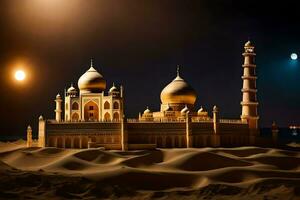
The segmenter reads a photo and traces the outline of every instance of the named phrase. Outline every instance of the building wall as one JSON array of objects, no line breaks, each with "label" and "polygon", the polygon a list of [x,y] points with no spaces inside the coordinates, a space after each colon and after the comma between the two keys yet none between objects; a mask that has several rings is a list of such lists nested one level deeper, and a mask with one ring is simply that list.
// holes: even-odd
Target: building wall
[{"label": "building wall", "polygon": [[[121,149],[121,123],[117,122],[103,122],[57,123],[48,122],[46,127],[46,146],[49,146],[65,148],[87,148],[88,146],[93,147],[104,147],[107,149]],[[124,129],[126,129],[127,139],[129,145],[147,144],[151,146],[154,144],[159,148],[185,148],[187,135],[186,124],[185,122],[174,122],[170,123],[152,122],[130,122],[125,124]],[[249,132],[247,124],[237,124],[219,123],[219,134],[214,133],[213,123],[209,122],[194,122],[190,124],[190,130],[189,135],[191,143],[190,147],[198,147],[233,146],[250,145]]]}]

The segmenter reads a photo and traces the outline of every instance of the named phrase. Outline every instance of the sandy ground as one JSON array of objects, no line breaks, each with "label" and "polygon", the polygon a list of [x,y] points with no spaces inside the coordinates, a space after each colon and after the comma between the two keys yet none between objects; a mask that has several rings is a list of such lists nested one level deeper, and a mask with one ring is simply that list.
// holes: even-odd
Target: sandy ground
[{"label": "sandy ground", "polygon": [[161,149],[153,151],[131,151],[127,152],[115,151],[102,151],[98,149],[86,149],[86,150],[26,147],[24,141],[19,141],[12,143],[0,143],[0,199],[126,199],[262,199],[300,199],[300,151],[252,147],[228,148],[175,149]]}]

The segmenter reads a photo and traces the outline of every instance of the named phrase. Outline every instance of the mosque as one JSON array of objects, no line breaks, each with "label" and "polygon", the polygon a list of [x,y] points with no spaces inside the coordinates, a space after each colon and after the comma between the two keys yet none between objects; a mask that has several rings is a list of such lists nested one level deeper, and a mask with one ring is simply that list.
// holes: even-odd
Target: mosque
[{"label": "mosque", "polygon": [[[148,107],[134,119],[129,119],[125,118],[124,107],[124,91],[122,86],[117,87],[114,83],[107,92],[106,79],[94,68],[92,60],[89,69],[78,79],[78,90],[73,85],[65,91],[63,98],[59,93],[55,99],[56,104],[55,115],[55,119],[44,119],[42,115],[39,118],[39,128],[38,132],[39,146],[43,147],[47,146],[51,147],[68,148],[85,148],[102,147],[106,149],[126,150],[133,149],[174,148],[180,148],[228,146],[235,146],[250,145],[255,143],[255,139],[258,134],[258,121],[259,119],[257,111],[258,104],[256,95],[257,91],[256,87],[255,56],[254,47],[249,40],[244,46],[244,53],[243,76],[242,99],[241,104],[242,110],[240,118],[236,119],[224,119],[219,114],[219,107],[213,106],[211,114],[202,108],[196,108],[195,105],[197,98],[196,92],[180,74],[179,68],[177,68],[177,73],[175,78],[166,86],[162,90],[160,95],[161,103],[159,111],[151,111]],[[28,126],[28,134],[31,134],[31,128]]]}]

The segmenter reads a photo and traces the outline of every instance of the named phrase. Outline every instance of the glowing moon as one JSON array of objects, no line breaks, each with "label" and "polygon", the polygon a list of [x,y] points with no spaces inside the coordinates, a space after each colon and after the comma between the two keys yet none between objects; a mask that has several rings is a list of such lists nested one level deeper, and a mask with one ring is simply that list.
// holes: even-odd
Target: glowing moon
[{"label": "glowing moon", "polygon": [[23,81],[25,79],[26,75],[24,71],[20,70],[19,70],[15,72],[15,79],[18,81]]},{"label": "glowing moon", "polygon": [[291,57],[292,60],[297,60],[298,59],[298,55],[296,53],[292,53],[290,57]]}]

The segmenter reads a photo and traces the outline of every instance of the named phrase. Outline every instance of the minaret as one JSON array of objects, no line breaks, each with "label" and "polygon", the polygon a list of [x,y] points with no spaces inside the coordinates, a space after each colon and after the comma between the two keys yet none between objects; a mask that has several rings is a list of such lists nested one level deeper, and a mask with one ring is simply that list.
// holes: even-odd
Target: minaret
[{"label": "minaret", "polygon": [[27,147],[32,147],[32,129],[30,125],[28,125],[27,130]]},{"label": "minaret", "polygon": [[56,103],[56,107],[55,111],[56,115],[55,118],[57,122],[60,122],[61,120],[62,106],[61,108],[62,99],[60,95],[61,94],[57,94],[55,101]]},{"label": "minaret", "polygon": [[257,110],[258,104],[257,99],[256,78],[257,80],[256,72],[255,57],[256,55],[254,51],[254,47],[250,41],[248,41],[247,43],[246,41],[244,48],[245,50],[243,54],[244,58],[244,62],[243,67],[244,70],[242,78],[243,80],[243,89],[241,90],[243,94],[241,105],[242,105],[242,111],[241,120],[248,123],[250,129],[253,130],[257,130],[258,128],[258,122],[259,118]]}]

